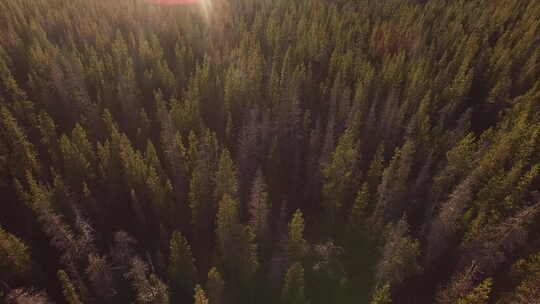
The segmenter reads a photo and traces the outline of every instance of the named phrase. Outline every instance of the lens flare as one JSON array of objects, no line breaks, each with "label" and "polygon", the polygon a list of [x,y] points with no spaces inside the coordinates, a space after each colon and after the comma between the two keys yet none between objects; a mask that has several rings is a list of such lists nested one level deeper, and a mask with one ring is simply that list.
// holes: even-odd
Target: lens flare
[{"label": "lens flare", "polygon": [[203,0],[146,0],[146,2],[152,3],[160,5],[172,6],[173,5],[183,5],[195,3],[199,2],[203,2]]}]

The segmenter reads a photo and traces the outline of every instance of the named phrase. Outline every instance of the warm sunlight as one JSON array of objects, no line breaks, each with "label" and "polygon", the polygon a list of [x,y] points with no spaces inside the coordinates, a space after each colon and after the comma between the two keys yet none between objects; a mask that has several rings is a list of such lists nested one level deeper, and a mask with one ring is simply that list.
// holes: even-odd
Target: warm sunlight
[{"label": "warm sunlight", "polygon": [[188,5],[197,4],[200,9],[202,15],[207,23],[210,23],[212,18],[211,19],[212,0],[145,0],[146,2],[163,6],[171,6]]},{"label": "warm sunlight", "polygon": [[195,3],[199,2],[203,2],[206,0],[146,0],[147,2],[162,5],[183,5]]}]

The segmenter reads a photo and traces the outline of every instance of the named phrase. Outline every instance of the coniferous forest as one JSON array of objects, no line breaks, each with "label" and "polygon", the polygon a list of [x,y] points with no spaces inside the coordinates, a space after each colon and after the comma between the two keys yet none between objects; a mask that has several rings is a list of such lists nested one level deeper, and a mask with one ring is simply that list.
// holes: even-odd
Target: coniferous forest
[{"label": "coniferous forest", "polygon": [[149,1],[138,0],[0,0],[0,302],[11,304],[191,303],[200,304],[387,304],[392,303],[437,304],[540,304],[540,0],[248,0]]}]

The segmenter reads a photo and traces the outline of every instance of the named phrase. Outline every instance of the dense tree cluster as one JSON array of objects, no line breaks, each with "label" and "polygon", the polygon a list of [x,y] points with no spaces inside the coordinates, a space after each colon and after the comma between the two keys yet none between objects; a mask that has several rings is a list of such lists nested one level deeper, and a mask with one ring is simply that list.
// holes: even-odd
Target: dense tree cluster
[{"label": "dense tree cluster", "polygon": [[528,0],[291,0],[203,0],[187,5],[161,6],[141,0],[0,0],[0,303],[188,303],[211,304],[254,303],[312,304],[325,303],[537,303],[540,292],[540,1]]}]

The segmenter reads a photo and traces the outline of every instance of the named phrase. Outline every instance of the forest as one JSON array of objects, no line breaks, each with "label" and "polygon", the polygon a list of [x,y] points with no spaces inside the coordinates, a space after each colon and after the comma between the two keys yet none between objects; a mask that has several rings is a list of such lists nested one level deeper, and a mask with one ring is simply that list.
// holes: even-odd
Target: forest
[{"label": "forest", "polygon": [[178,0],[0,0],[0,303],[15,304],[255,304],[540,304],[540,0]]}]

